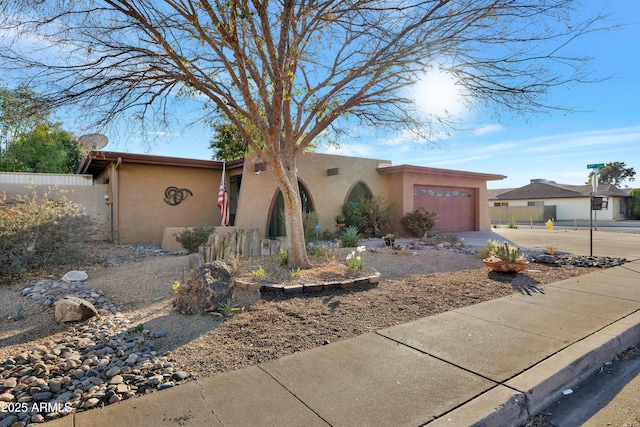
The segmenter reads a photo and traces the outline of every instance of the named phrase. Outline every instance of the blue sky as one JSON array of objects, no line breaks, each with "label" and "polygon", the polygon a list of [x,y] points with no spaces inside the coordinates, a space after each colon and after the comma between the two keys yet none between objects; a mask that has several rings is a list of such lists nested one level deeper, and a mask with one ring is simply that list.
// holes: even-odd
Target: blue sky
[{"label": "blue sky", "polygon": [[[342,140],[339,148],[323,148],[317,151],[352,156],[391,160],[394,165],[405,164],[506,175],[506,180],[488,182],[488,188],[510,188],[528,184],[530,179],[543,178],[566,184],[583,184],[588,176],[587,164],[621,161],[638,172],[638,180],[627,184],[640,187],[640,6],[637,0],[589,0],[585,13],[606,11],[614,22],[626,24],[620,29],[586,36],[570,45],[568,49],[572,53],[593,57],[592,69],[595,77],[608,78],[601,82],[556,89],[551,93],[551,102],[575,108],[577,112],[568,113],[560,111],[518,119],[503,118],[498,122],[492,115],[458,109],[461,127],[469,130],[451,132],[434,144],[426,145],[413,142],[409,136],[401,135],[372,136],[368,130],[362,129],[360,139]],[[206,127],[190,126],[174,132],[148,132],[148,144],[134,138],[120,139],[111,136],[106,150],[121,151],[203,159],[210,159],[212,154],[208,146],[211,133]],[[440,76],[440,80],[433,78],[431,82],[440,93],[441,104],[455,110],[457,105],[453,94],[447,91],[448,84],[446,76]],[[418,88],[416,98],[420,100],[419,92],[423,89]],[[426,104],[423,108],[438,108]]]}]

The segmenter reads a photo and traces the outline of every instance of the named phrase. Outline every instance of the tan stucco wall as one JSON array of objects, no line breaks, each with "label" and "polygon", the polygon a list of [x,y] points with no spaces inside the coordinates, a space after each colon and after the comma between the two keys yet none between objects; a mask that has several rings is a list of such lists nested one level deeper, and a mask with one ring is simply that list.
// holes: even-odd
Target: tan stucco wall
[{"label": "tan stucco wall", "polygon": [[486,203],[487,195],[486,181],[482,179],[477,179],[461,176],[451,176],[432,174],[410,173],[393,173],[385,176],[389,179],[389,195],[388,199],[396,203],[394,218],[395,222],[394,227],[396,233],[403,234],[404,230],[401,224],[402,217],[414,210],[413,199],[414,185],[426,185],[471,188],[475,190],[477,200],[475,216],[476,218],[476,231],[485,231],[491,229],[489,210]]},{"label": "tan stucco wall", "polygon": [[[388,194],[387,180],[375,171],[379,164],[389,162],[383,160],[365,159],[313,153],[299,156],[297,162],[299,180],[307,187],[314,207],[318,215],[321,230],[335,231],[335,216],[341,213],[341,207],[345,202],[350,189],[358,182],[364,182],[374,194]],[[272,172],[269,168],[258,175],[255,174],[255,164],[260,162],[255,155],[250,155],[245,162],[236,223],[239,228],[258,228],[260,236],[266,236],[268,227],[268,216],[273,201],[277,194],[277,185]],[[327,169],[339,168],[339,174],[334,176],[327,176]]]},{"label": "tan stucco wall", "polygon": [[[164,229],[168,227],[179,227],[194,226],[199,224],[216,225],[220,223],[220,212],[216,205],[221,175],[221,171],[209,169],[121,163],[115,173],[111,171],[111,182],[118,197],[113,201],[117,234],[115,237],[118,242],[158,243],[162,241]],[[193,193],[177,205],[172,206],[164,202],[165,190],[171,186],[188,189]]]}]

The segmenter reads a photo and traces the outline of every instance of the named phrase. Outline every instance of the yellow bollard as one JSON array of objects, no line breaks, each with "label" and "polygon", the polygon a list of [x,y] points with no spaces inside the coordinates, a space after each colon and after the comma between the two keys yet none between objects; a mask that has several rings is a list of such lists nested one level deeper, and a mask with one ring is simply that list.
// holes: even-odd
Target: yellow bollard
[{"label": "yellow bollard", "polygon": [[546,227],[548,230],[552,230],[554,225],[553,221],[550,218],[546,223]]}]

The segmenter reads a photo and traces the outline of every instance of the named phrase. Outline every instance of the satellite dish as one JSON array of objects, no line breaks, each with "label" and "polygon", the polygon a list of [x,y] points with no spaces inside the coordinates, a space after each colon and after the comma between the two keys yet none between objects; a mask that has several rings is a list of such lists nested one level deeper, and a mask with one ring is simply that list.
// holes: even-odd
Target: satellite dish
[{"label": "satellite dish", "polygon": [[102,148],[107,145],[108,139],[105,135],[99,134],[87,134],[79,137],[78,140],[79,145],[89,150],[98,150]]}]

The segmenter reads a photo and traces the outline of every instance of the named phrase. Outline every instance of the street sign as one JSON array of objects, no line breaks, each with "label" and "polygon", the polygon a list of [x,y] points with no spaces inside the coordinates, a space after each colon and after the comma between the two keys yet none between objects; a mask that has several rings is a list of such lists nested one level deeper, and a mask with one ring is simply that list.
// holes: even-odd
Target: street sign
[{"label": "street sign", "polygon": [[604,164],[600,163],[601,164],[589,164],[587,165],[587,169],[597,169],[604,168]]}]

